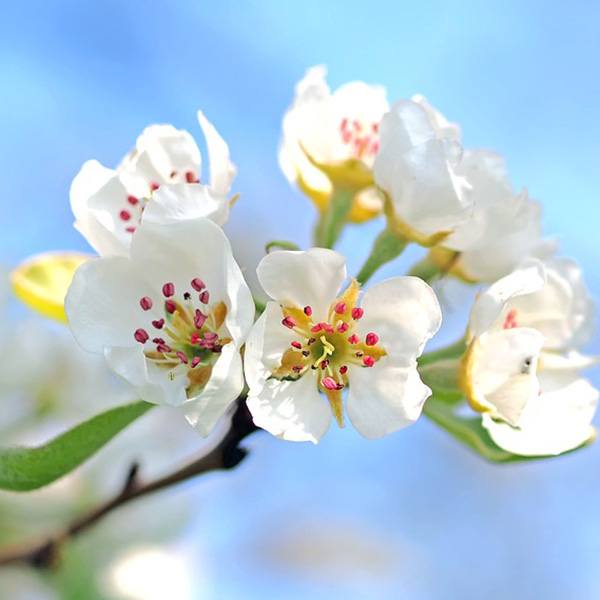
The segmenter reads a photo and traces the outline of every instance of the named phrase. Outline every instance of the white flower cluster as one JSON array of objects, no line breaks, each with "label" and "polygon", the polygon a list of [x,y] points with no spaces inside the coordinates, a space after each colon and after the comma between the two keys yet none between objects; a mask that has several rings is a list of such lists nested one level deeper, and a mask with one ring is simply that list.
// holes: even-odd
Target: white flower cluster
[{"label": "white flower cluster", "polygon": [[[76,226],[100,256],[78,267],[64,305],[73,334],[84,349],[103,354],[112,369],[133,385],[142,400],[181,407],[190,424],[207,436],[234,400],[244,393],[256,425],[285,440],[317,442],[327,431],[333,418],[342,426],[345,412],[356,430],[368,439],[380,437],[415,422],[431,392],[419,374],[418,361],[428,340],[439,330],[442,318],[439,302],[426,281],[414,276],[398,276],[365,289],[347,273],[345,257],[330,248],[317,247],[303,251],[279,250],[267,254],[257,267],[258,279],[270,299],[255,322],[255,303],[222,229],[232,204],[229,195],[235,173],[227,145],[202,113],[198,113],[211,161],[210,184],[201,182],[201,154],[191,135],[166,124],[148,127],[116,170],[106,168],[95,161],[86,162],[72,184],[71,201]],[[297,86],[295,101],[283,119],[283,137],[279,157],[285,175],[316,203],[322,218],[360,221],[385,213],[388,231],[405,242],[415,242],[429,248],[429,260],[441,274],[493,285],[476,300],[468,329],[467,349],[459,365],[461,389],[497,445],[522,456],[556,454],[576,447],[590,440],[598,393],[578,372],[593,361],[577,352],[591,330],[591,304],[576,264],[552,257],[553,245],[541,237],[539,205],[511,187],[502,158],[484,150],[462,150],[460,130],[420,96],[388,104],[384,88],[355,81],[330,92],[323,67],[314,67]],[[352,193],[346,212],[330,212],[340,190]]]}]

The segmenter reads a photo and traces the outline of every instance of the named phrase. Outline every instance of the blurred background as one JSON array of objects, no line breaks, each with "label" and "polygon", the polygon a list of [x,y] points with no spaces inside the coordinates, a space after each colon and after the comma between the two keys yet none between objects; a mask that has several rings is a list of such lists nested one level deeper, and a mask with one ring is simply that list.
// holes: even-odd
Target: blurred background
[{"label": "blurred background", "polygon": [[[543,202],[545,232],[560,237],[561,253],[581,261],[593,296],[600,297],[598,246],[600,178],[600,79],[596,74],[600,47],[600,7],[590,2],[503,1],[339,2],[129,1],[107,0],[92,2],[27,0],[3,4],[0,26],[0,167],[2,172],[0,262],[9,268],[30,254],[51,249],[88,249],[73,227],[68,200],[69,182],[89,157],[115,167],[147,124],[165,122],[190,131],[202,142],[194,113],[201,107],[227,140],[239,171],[233,190],[242,193],[227,229],[250,282],[266,241],[277,237],[307,245],[315,215],[310,204],[284,180],[276,161],[282,115],[293,98],[293,86],[310,65],[326,63],[332,88],[353,78],[386,85],[391,99],[422,93],[449,118],[462,124],[465,147],[487,147],[505,155],[515,187],[528,186],[531,196]],[[73,546],[58,574],[44,576],[21,569],[0,570],[1,599],[139,599],[320,598],[503,599],[600,598],[600,445],[556,459],[513,466],[489,466],[423,419],[409,429],[375,443],[362,440],[352,429],[332,430],[319,446],[285,443],[264,434],[248,439],[253,454],[235,472],[210,476],[122,509]],[[16,309],[19,324],[32,334],[13,331],[14,306],[7,306],[1,318],[4,347],[23,353],[30,388],[19,387],[19,372],[4,370],[1,442],[42,439],[128,394],[91,357],[82,357],[66,334]],[[84,469],[44,491],[25,495],[0,493],[0,540],[16,539],[54,527],[85,504],[115,492],[133,457],[140,459],[147,475],[168,467],[199,447],[202,442],[177,416],[150,413],[97,456]],[[469,292],[448,281],[440,286],[448,321],[436,344],[453,341],[462,333]],[[351,269],[358,267],[381,223],[373,222],[346,230],[340,248],[349,257]],[[70,384],[50,404],[67,408],[52,412],[44,392],[57,375]],[[380,271],[378,279],[403,272],[420,254],[412,249],[402,260]],[[69,367],[82,374],[84,362],[87,379],[66,377]],[[598,335],[588,350],[600,352]],[[600,386],[598,369],[589,377]]]}]

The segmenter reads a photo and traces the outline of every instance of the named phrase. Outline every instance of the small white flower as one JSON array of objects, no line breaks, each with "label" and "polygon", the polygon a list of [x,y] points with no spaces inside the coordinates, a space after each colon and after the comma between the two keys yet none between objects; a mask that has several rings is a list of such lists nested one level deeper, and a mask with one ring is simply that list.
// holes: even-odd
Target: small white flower
[{"label": "small white flower", "polygon": [[524,455],[559,454],[585,443],[593,433],[590,423],[596,407],[598,392],[578,374],[579,369],[594,362],[582,356],[576,351],[589,336],[592,318],[592,305],[582,280],[580,269],[571,261],[563,259],[549,262],[546,267],[541,262],[532,260],[494,284],[478,298],[473,308],[469,325],[469,346],[463,364],[463,387],[472,406],[484,414],[483,423],[496,443],[507,450]]},{"label": "small white flower", "polygon": [[257,267],[259,282],[274,301],[270,301],[248,337],[245,355],[245,371],[249,389],[248,405],[256,424],[281,438],[294,441],[318,441],[328,430],[333,412],[339,424],[343,423],[342,392],[348,387],[347,412],[354,427],[366,438],[378,438],[412,423],[419,417],[424,402],[431,392],[422,382],[417,372],[416,361],[426,343],[437,331],[441,323],[441,312],[436,296],[429,286],[418,278],[404,277],[393,278],[371,287],[359,302],[360,286],[354,281],[340,294],[346,275],[345,258],[335,251],[317,248],[302,252],[280,251],[267,255]]},{"label": "small white flower", "polygon": [[[332,191],[332,184],[328,176],[313,163],[332,166],[342,165],[348,161],[358,161],[367,173],[371,171],[379,145],[379,124],[383,115],[389,109],[385,88],[357,81],[344,84],[332,93],[326,81],[326,69],[321,65],[308,70],[304,78],[297,85],[294,103],[283,118],[283,137],[279,154],[280,165],[289,182],[296,183],[323,207]],[[351,218],[355,220],[363,220],[381,211],[382,202],[372,187],[358,194]]]},{"label": "small white flower", "polygon": [[467,280],[493,282],[510,273],[524,260],[531,257],[542,258],[553,251],[552,243],[541,238],[541,208],[538,203],[530,199],[525,189],[516,195],[508,179],[504,159],[498,155],[484,150],[466,151],[456,172],[467,180],[471,188],[469,194],[474,203],[474,211],[468,221],[457,228],[443,243],[444,247],[461,253],[453,264],[453,270]]},{"label": "small white flower", "polygon": [[426,243],[433,237],[447,236],[458,226],[467,220],[472,209],[472,201],[467,193],[468,187],[465,180],[458,173],[462,151],[459,140],[460,132],[457,126],[450,123],[421,96],[396,102],[382,120],[380,149],[374,163],[375,183],[386,192],[391,202],[392,222],[408,236]]},{"label": "small white flower", "polygon": [[129,257],[110,257],[89,260],[77,270],[65,302],[65,308],[73,334],[85,350],[104,354],[110,367],[134,386],[142,399],[158,404],[182,406],[188,421],[204,435],[208,434],[227,407],[243,390],[243,375],[239,350],[252,324],[254,313],[253,299],[231,252],[229,242],[220,228],[208,219],[196,219],[166,225],[143,222],[133,237]]},{"label": "small white flower", "polygon": [[156,222],[171,222],[187,218],[206,217],[221,225],[227,220],[229,208],[228,194],[236,170],[230,160],[228,147],[214,127],[199,110],[198,119],[205,135],[211,168],[210,185],[200,184],[201,154],[193,138],[187,131],[175,129],[172,125],[154,125],[146,128],[137,140],[135,148],[127,155],[116,169],[108,169],[95,160],[86,161],[73,181],[70,194],[72,211],[75,217],[75,226],[101,256],[127,255],[132,236],[143,217]]}]

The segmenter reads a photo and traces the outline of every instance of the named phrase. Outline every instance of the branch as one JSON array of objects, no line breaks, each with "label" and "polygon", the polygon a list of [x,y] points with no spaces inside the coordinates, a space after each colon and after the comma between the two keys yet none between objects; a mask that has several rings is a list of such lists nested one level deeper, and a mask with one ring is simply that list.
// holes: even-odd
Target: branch
[{"label": "branch", "polygon": [[178,470],[161,478],[145,483],[139,481],[139,466],[136,462],[130,467],[123,487],[118,495],[77,518],[62,530],[42,541],[38,540],[31,543],[12,547],[0,551],[0,566],[15,564],[24,564],[40,569],[53,568],[59,563],[61,546],[71,539],[88,530],[107,515],[130,501],[147,495],[211,471],[234,469],[245,457],[248,451],[238,446],[242,440],[258,429],[254,424],[246,405],[244,396],[237,400],[237,407],[233,415],[230,428],[218,444],[211,451]]}]

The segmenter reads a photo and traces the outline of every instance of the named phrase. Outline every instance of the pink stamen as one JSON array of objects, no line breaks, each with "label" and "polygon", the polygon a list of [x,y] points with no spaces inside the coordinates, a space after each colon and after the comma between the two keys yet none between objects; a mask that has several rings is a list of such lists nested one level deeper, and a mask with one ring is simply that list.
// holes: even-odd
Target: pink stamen
[{"label": "pink stamen", "polygon": [[131,216],[131,214],[126,210],[121,210],[119,213],[119,218],[120,216],[121,220],[126,221],[130,220]]},{"label": "pink stamen", "polygon": [[191,285],[194,290],[198,292],[201,292],[206,286],[202,279],[196,277],[191,281]]},{"label": "pink stamen", "polygon": [[198,183],[199,180],[196,178],[195,174],[191,171],[187,171],[185,174],[185,178],[187,183]]},{"label": "pink stamen", "polygon": [[172,351],[171,347],[166,344],[162,343],[159,343],[156,348],[157,351],[164,354],[165,353],[169,353]]},{"label": "pink stamen", "polygon": [[292,367],[292,370],[296,373],[300,373],[302,371],[303,367],[302,365],[296,365]]},{"label": "pink stamen", "polygon": [[289,316],[287,316],[282,320],[282,324],[286,327],[291,329],[295,328],[297,323],[296,323],[295,319]]},{"label": "pink stamen", "polygon": [[292,343],[291,341],[291,346],[295,348],[300,350],[302,349],[302,345],[301,343],[297,341],[293,341]]},{"label": "pink stamen", "polygon": [[151,191],[155,191],[159,189],[161,185],[155,182],[151,182],[150,185],[150,187]]},{"label": "pink stamen", "polygon": [[378,343],[379,339],[378,335],[372,332],[371,332],[367,334],[366,339],[366,345],[369,346],[374,346]]},{"label": "pink stamen", "polygon": [[359,339],[357,335],[356,334],[352,334],[352,335],[348,337],[348,342],[351,344],[357,344],[359,341]]},{"label": "pink stamen", "polygon": [[204,339],[211,342],[214,342],[218,340],[218,334],[214,332],[206,332],[204,335]]},{"label": "pink stamen", "polygon": [[351,313],[352,317],[354,320],[358,320],[362,318],[364,314],[364,310],[362,308],[356,307],[354,308],[353,308]]},{"label": "pink stamen", "polygon": [[340,333],[345,333],[349,328],[349,324],[345,322],[342,322],[338,325],[337,330]]},{"label": "pink stamen", "polygon": [[191,367],[193,368],[197,366],[201,361],[201,358],[197,356],[193,358],[191,362]]},{"label": "pink stamen", "polygon": [[517,311],[515,309],[511,309],[507,314],[503,325],[503,329],[510,329],[518,327],[518,324],[516,320]]},{"label": "pink stamen", "polygon": [[197,344],[199,343],[201,339],[200,335],[196,332],[193,332],[190,337],[190,343],[193,344]]},{"label": "pink stamen", "polygon": [[322,329],[322,323],[317,323],[317,324],[313,326],[310,330],[311,332],[316,333],[320,332]]},{"label": "pink stamen", "polygon": [[175,292],[175,287],[173,283],[169,282],[170,283],[165,283],[162,287],[162,292],[164,296],[168,298],[173,296]]},{"label": "pink stamen", "polygon": [[365,357],[364,355],[363,362],[364,366],[369,367],[373,367],[375,363],[374,357],[367,355]]},{"label": "pink stamen", "polygon": [[335,305],[334,310],[337,314],[344,314],[346,311],[347,307],[345,303],[344,302],[340,302]]},{"label": "pink stamen", "polygon": [[196,309],[195,312],[194,320],[194,324],[197,329],[201,329],[204,325],[207,319],[207,315],[205,315],[198,309]]},{"label": "pink stamen", "polygon": [[333,378],[328,376],[329,377],[324,377],[321,382],[324,388],[331,391],[339,389],[337,383]]},{"label": "pink stamen", "polygon": [[305,306],[303,310],[305,315],[310,317],[311,316],[313,312],[311,306]]},{"label": "pink stamen", "polygon": [[209,296],[209,292],[205,290],[199,296],[199,300],[204,304],[208,304],[210,295]]},{"label": "pink stamen", "polygon": [[329,361],[328,359],[324,359],[320,364],[321,369],[324,370],[329,366]]},{"label": "pink stamen", "polygon": [[128,233],[132,233],[131,234],[135,233],[137,227],[129,226],[124,230]]},{"label": "pink stamen", "polygon": [[147,311],[151,309],[153,305],[153,303],[150,297],[145,296],[141,298],[139,302],[141,307],[144,311]]},{"label": "pink stamen", "polygon": [[127,201],[130,205],[134,206],[138,204],[139,202],[139,201],[137,197],[132,195],[128,195],[127,197]]},{"label": "pink stamen", "polygon": [[348,369],[349,368],[345,365],[344,365],[340,367],[339,372],[343,375],[347,373]]},{"label": "pink stamen", "polygon": [[144,329],[140,328],[134,332],[134,337],[136,341],[143,344],[148,341],[149,337],[148,333],[144,330]]},{"label": "pink stamen", "polygon": [[173,314],[176,310],[177,306],[176,303],[172,300],[169,300],[165,301],[165,307],[166,311],[170,314]]},{"label": "pink stamen", "polygon": [[164,338],[156,337],[151,341],[156,344],[164,344],[165,342]]},{"label": "pink stamen", "polygon": [[188,359],[184,352],[178,351],[176,354],[182,364],[188,364]]},{"label": "pink stamen", "polygon": [[157,329],[162,329],[162,326],[163,328],[165,322],[163,318],[160,319],[152,321],[152,325]]}]

